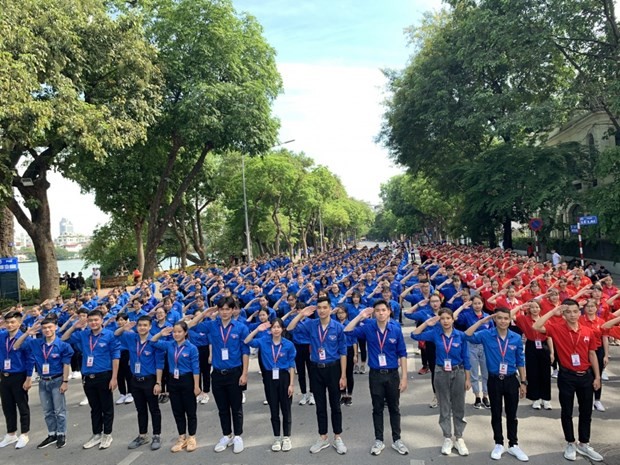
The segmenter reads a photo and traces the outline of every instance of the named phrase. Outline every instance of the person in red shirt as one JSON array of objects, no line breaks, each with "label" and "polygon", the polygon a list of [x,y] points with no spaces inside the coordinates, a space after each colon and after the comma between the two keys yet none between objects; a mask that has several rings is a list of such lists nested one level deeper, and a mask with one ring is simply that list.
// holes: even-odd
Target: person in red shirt
[{"label": "person in red shirt", "polygon": [[532,408],[539,410],[543,408],[546,410],[552,410],[551,399],[551,373],[550,369],[552,360],[554,356],[553,343],[552,339],[533,329],[533,325],[540,317],[541,310],[537,301],[531,301],[521,306],[529,311],[525,314],[522,314],[519,308],[513,310],[517,325],[526,337],[525,350],[525,365],[528,382],[527,398],[533,401]]},{"label": "person in red shirt", "polygon": [[611,275],[600,280],[599,283],[603,286],[602,289],[604,296],[609,299],[618,294],[619,291],[617,287],[613,285],[613,280]]},{"label": "person in red shirt", "polygon": [[611,314],[611,309],[609,305],[603,295],[602,289],[597,285],[591,287],[591,294],[592,298],[595,302],[597,309],[596,315],[606,322],[609,319]]},{"label": "person in red shirt", "polygon": [[[561,423],[567,445],[564,452],[564,457],[568,460],[576,460],[577,453],[586,456],[595,461],[602,461],[603,457],[589,445],[590,438],[593,397],[594,390],[600,388],[600,376],[599,365],[596,353],[596,339],[591,329],[579,322],[580,312],[578,303],[571,299],[565,299],[559,307],[540,318],[533,325],[534,329],[553,338],[560,366],[560,371],[557,382],[561,407]],[[578,442],[575,441],[574,427],[572,418],[575,395],[579,403]],[[562,315],[565,321],[560,323],[554,324],[549,321],[554,314],[558,316]]]},{"label": "person in red shirt", "polygon": [[507,288],[494,295],[488,299],[488,302],[498,307],[502,307],[507,308],[511,310],[522,303],[515,297],[516,294],[514,286],[508,286]]},{"label": "person in red shirt", "polygon": [[[579,318],[579,323],[584,326],[590,328],[596,341],[596,353],[601,373],[609,362],[609,345],[607,331],[602,327],[606,320],[597,315],[598,309],[598,305],[595,299],[588,299],[584,309],[584,314]],[[601,401],[602,385],[594,391],[594,401],[593,406],[597,411],[604,412],[605,408]]]},{"label": "person in red shirt", "polygon": [[533,280],[526,286],[522,289],[516,293],[516,297],[520,300],[524,302],[528,302],[542,295],[542,292],[540,286],[536,280]]},{"label": "person in red shirt", "polygon": [[553,279],[551,275],[547,273],[545,273],[542,278],[538,280],[541,289],[544,293],[548,292],[551,287],[552,287],[554,283]]},{"label": "person in red shirt", "polygon": [[559,299],[562,301],[570,298],[574,296],[577,291],[573,288],[568,286],[568,282],[566,278],[562,277],[557,281],[557,288],[559,292]]}]

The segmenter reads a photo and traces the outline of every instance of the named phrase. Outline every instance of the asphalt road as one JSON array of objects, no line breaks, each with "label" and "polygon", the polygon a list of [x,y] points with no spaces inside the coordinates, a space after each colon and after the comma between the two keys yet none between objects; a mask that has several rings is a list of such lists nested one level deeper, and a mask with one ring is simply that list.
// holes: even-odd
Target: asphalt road
[{"label": "asphalt road", "polygon": [[[137,434],[136,412],[133,404],[116,406],[112,447],[107,450],[83,450],[82,445],[90,436],[89,407],[77,406],[83,395],[79,380],[71,380],[68,395],[68,445],[63,449],[49,448],[37,451],[36,445],[47,435],[36,386],[31,391],[31,410],[32,414],[31,441],[25,449],[16,450],[11,446],[0,450],[0,463],[4,465],[25,465],[53,463],[111,465],[224,464],[337,464],[352,465],[379,463],[394,465],[452,464],[473,465],[495,463],[489,456],[493,445],[489,411],[473,409],[473,394],[468,394],[466,441],[471,455],[460,458],[455,452],[450,456],[442,456],[440,452],[442,437],[438,423],[438,411],[427,406],[431,398],[430,375],[416,375],[420,365],[419,356],[413,354],[413,343],[408,343],[410,372],[409,390],[401,396],[402,437],[412,452],[407,456],[400,456],[390,448],[389,422],[386,414],[386,450],[378,457],[370,456],[369,450],[374,440],[367,375],[356,375],[353,406],[343,407],[344,440],[349,449],[346,455],[340,457],[332,447],[314,455],[308,452],[317,435],[316,420],[314,406],[298,406],[300,394],[296,392],[293,408],[293,449],[289,452],[270,452],[272,437],[268,407],[263,405],[262,386],[256,359],[251,360],[247,403],[244,407],[245,419],[245,452],[233,454],[231,448],[218,455],[212,448],[221,436],[216,406],[212,398],[208,404],[198,406],[198,450],[192,453],[182,452],[173,455],[169,450],[177,436],[169,404],[162,404],[163,424],[163,449],[153,452],[146,445],[135,451],[128,450],[127,445]],[[564,444],[560,423],[557,390],[553,387],[553,411],[534,411],[527,400],[522,400],[519,409],[519,436],[521,448],[530,456],[530,463],[544,465],[567,463],[562,456]],[[604,386],[603,399],[607,412],[593,412],[592,445],[606,455],[605,464],[620,464],[620,448],[617,444],[617,433],[620,429],[620,377],[614,375],[619,372],[620,347],[612,347],[611,378]],[[518,464],[514,457],[505,454],[500,462]],[[0,422],[0,431],[6,431],[3,418]],[[411,327],[407,325],[404,330],[408,338]],[[576,460],[585,463],[583,457]]]}]

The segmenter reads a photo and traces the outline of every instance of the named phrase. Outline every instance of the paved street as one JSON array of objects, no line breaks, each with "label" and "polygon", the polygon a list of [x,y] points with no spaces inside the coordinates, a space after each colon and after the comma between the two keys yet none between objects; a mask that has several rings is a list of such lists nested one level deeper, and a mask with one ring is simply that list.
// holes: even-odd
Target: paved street
[{"label": "paved street", "polygon": [[[79,381],[72,379],[68,399],[70,405],[68,415],[68,445],[63,449],[49,448],[37,451],[36,446],[46,435],[36,385],[32,391],[31,402],[32,420],[31,441],[24,450],[16,450],[11,447],[0,451],[0,462],[4,465],[26,465],[50,463],[108,465],[165,465],[173,463],[180,465],[202,463],[223,464],[330,464],[357,465],[374,463],[418,465],[429,464],[458,464],[467,465],[497,463],[489,458],[493,444],[490,423],[490,410],[474,410],[472,393],[468,396],[466,441],[470,451],[470,457],[442,456],[440,450],[442,438],[438,423],[438,411],[427,406],[431,398],[430,375],[416,375],[420,365],[419,356],[412,355],[413,343],[408,343],[410,351],[410,370],[413,374],[407,391],[401,399],[403,439],[412,451],[409,456],[400,456],[390,448],[390,429],[386,430],[386,450],[378,457],[370,457],[369,450],[373,440],[370,400],[366,375],[355,375],[354,404],[343,409],[344,440],[350,452],[340,457],[332,447],[312,456],[307,450],[316,438],[316,424],[314,406],[298,406],[300,395],[296,393],[293,408],[293,450],[287,453],[270,451],[272,437],[267,406],[262,405],[262,387],[256,359],[251,360],[248,400],[245,406],[245,451],[235,456],[230,449],[220,454],[213,453],[213,446],[221,435],[216,407],[213,399],[206,405],[199,405],[198,450],[193,453],[170,454],[169,448],[177,437],[169,403],[162,405],[164,432],[163,437],[164,447],[155,453],[144,447],[135,451],[127,450],[126,444],[137,435],[137,424],[134,404],[117,406],[112,445],[108,450],[83,450],[81,446],[90,436],[89,408],[77,406],[83,395]],[[564,445],[559,419],[559,404],[554,386],[553,411],[534,411],[527,400],[522,400],[519,412],[519,435],[521,447],[530,455],[530,464],[543,465],[569,463],[560,455]],[[620,348],[612,346],[611,379],[604,386],[603,401],[608,410],[604,413],[594,412],[591,443],[602,452],[608,452],[605,464],[620,465],[620,449],[617,445],[617,433],[620,429],[620,376],[613,375],[620,372]],[[515,458],[506,454],[500,463],[518,463]],[[411,328],[407,325],[404,329],[408,337]],[[0,430],[6,431],[3,419]],[[579,456],[577,462],[586,463]]]}]

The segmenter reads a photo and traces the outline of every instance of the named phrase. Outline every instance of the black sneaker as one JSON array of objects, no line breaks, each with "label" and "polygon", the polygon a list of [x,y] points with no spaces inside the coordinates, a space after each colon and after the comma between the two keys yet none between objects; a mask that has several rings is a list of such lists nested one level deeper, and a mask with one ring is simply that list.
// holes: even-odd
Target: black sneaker
[{"label": "black sneaker", "polygon": [[474,408],[478,409],[482,409],[483,407],[481,400],[479,397],[476,397],[474,405]]},{"label": "black sneaker", "polygon": [[128,448],[129,449],[135,449],[139,447],[148,443],[149,442],[148,437],[144,436],[139,436],[129,443]]},{"label": "black sneaker", "polygon": [[169,396],[166,394],[165,393],[161,399],[160,398],[160,403],[167,403],[169,400]]},{"label": "black sneaker", "polygon": [[346,406],[351,406],[352,404],[352,396],[348,396],[346,397],[344,402]]},{"label": "black sneaker", "polygon": [[66,436],[64,435],[59,435],[57,436],[56,447],[59,449],[63,448],[66,444]]},{"label": "black sneaker", "polygon": [[156,450],[160,449],[161,445],[161,440],[159,435],[153,435],[152,441],[151,444],[151,450]]},{"label": "black sneaker", "polygon": [[340,404],[343,405],[345,404],[346,400],[346,396],[342,395],[340,399]]},{"label": "black sneaker", "polygon": [[482,402],[484,408],[488,409],[492,408],[491,407],[488,397],[483,397]]},{"label": "black sneaker", "polygon": [[53,444],[57,443],[57,436],[55,435],[48,435],[41,443],[37,445],[37,449],[42,449],[47,447]]}]

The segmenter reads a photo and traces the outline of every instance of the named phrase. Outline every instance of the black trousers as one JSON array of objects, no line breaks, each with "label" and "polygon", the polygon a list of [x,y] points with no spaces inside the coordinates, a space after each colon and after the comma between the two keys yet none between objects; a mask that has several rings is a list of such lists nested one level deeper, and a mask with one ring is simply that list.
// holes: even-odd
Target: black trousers
[{"label": "black trousers", "polygon": [[211,365],[209,361],[210,352],[209,345],[204,346],[198,346],[199,356],[199,363],[201,375],[200,378],[200,386],[203,392],[209,393],[211,384],[210,379]]},{"label": "black trousers", "polygon": [[158,401],[158,396],[153,395],[153,390],[156,380],[156,375],[149,375],[151,376],[139,377],[134,376],[131,381],[131,390],[137,412],[138,420],[139,434],[144,435],[148,433],[148,416],[149,410],[151,415],[153,427],[153,434],[157,435],[161,434],[161,413]]},{"label": "black trousers", "polygon": [[239,379],[242,373],[242,368],[239,367],[225,372],[215,369],[212,372],[212,390],[218,409],[219,418],[223,435],[228,436],[234,432],[234,435],[239,436],[243,434],[243,424],[242,389],[239,385]]},{"label": "black trousers", "polygon": [[320,369],[316,364],[311,364],[310,374],[312,390],[316,403],[316,413],[318,425],[318,431],[320,435],[326,435],[328,431],[327,402],[328,396],[330,406],[332,427],[334,435],[338,435],[342,433],[342,415],[340,401],[340,394],[339,381],[341,374],[340,360],[334,364]]},{"label": "black trousers", "polygon": [[384,408],[387,403],[393,442],[401,439],[401,417],[399,408],[400,390],[400,377],[397,369],[388,373],[382,373],[378,370],[371,369],[369,375],[369,387],[372,404],[372,412],[374,431],[376,440],[384,441]]},{"label": "black trousers", "polygon": [[114,415],[114,407],[113,392],[109,389],[109,385],[112,375],[112,371],[97,373],[92,379],[89,375],[85,375],[82,380],[85,394],[88,399],[91,410],[91,422],[93,434],[112,434]]},{"label": "black trousers", "polygon": [[360,363],[365,364],[367,360],[367,343],[365,339],[361,339],[359,340],[358,341],[358,345],[360,357]]},{"label": "black trousers", "polygon": [[28,433],[30,429],[30,411],[28,403],[28,392],[23,389],[23,385],[27,377],[25,373],[12,373],[5,377],[3,372],[0,376],[0,397],[7,427],[7,432],[12,433],[17,432],[17,412],[19,409],[20,429],[22,434]]},{"label": "black trousers", "polygon": [[354,346],[347,346],[347,363],[346,370],[347,386],[345,390],[342,390],[342,394],[351,396],[353,392],[354,384],[354,378],[353,374],[354,368],[354,361],[353,363],[354,355]]},{"label": "black trousers", "polygon": [[[271,422],[274,436],[283,436],[287,437],[291,435],[292,417],[291,408],[292,398],[288,396],[288,387],[290,383],[290,374],[288,370],[279,370],[279,380],[274,380],[272,371],[261,371],[266,374],[265,379],[265,385],[267,392],[267,400],[270,406]],[[280,411],[282,414],[282,422],[280,419]]]},{"label": "black trousers", "polygon": [[257,352],[257,355],[259,367],[260,370],[263,383],[264,392],[264,396],[265,400],[269,400],[268,395],[268,386],[267,386],[270,380],[271,372],[267,372],[260,353],[260,348]]},{"label": "black trousers", "polygon": [[431,381],[433,393],[436,392],[434,383],[435,379],[436,359],[436,347],[434,343],[426,340],[426,347],[428,362],[428,366],[431,373]]},{"label": "black trousers", "polygon": [[575,442],[574,428],[572,420],[574,401],[576,394],[579,410],[578,431],[579,441],[583,443],[588,443],[590,439],[593,397],[593,374],[590,369],[584,376],[579,376],[573,371],[562,368],[560,368],[557,382],[559,393],[559,399],[561,407],[561,422],[566,442]]},{"label": "black trousers", "polygon": [[130,361],[129,352],[128,350],[121,350],[120,355],[118,372],[117,377],[118,388],[121,395],[126,395],[130,392],[129,387],[130,382],[132,375],[129,365]]},{"label": "black trousers", "polygon": [[502,407],[504,408],[506,416],[507,432],[509,447],[518,444],[517,430],[518,430],[517,410],[519,401],[519,391],[520,385],[519,381],[515,375],[508,376],[503,379],[490,374],[488,380],[488,391],[491,408],[491,423],[493,431],[495,444],[504,444],[504,439],[502,425]]},{"label": "black trousers", "polygon": [[81,371],[82,361],[82,352],[77,349],[74,345],[72,345],[74,352],[71,359],[71,370],[74,372],[79,372]]},{"label": "black trousers", "polygon": [[310,373],[310,355],[309,344],[295,344],[296,352],[296,356],[295,361],[297,372],[298,380],[300,388],[302,394],[306,394],[307,392],[306,370]]},{"label": "black trousers", "polygon": [[545,341],[542,342],[542,349],[537,349],[534,341],[527,340],[525,346],[526,373],[528,382],[527,391],[527,398],[533,401],[541,399],[551,401],[551,375],[550,368],[551,364],[549,347]]},{"label": "black trousers", "polygon": [[[604,350],[603,345],[596,350],[596,353],[599,366],[599,373],[603,374],[602,373],[604,368],[603,369]],[[594,391],[594,399],[600,401],[602,393],[602,379],[601,381],[601,387],[597,390]]]},{"label": "black trousers", "polygon": [[177,380],[171,375],[168,380],[168,389],[172,411],[176,423],[177,429],[179,435],[189,434],[191,436],[196,435],[197,425],[197,408],[196,397],[194,393],[194,382],[193,373],[182,374]]}]

